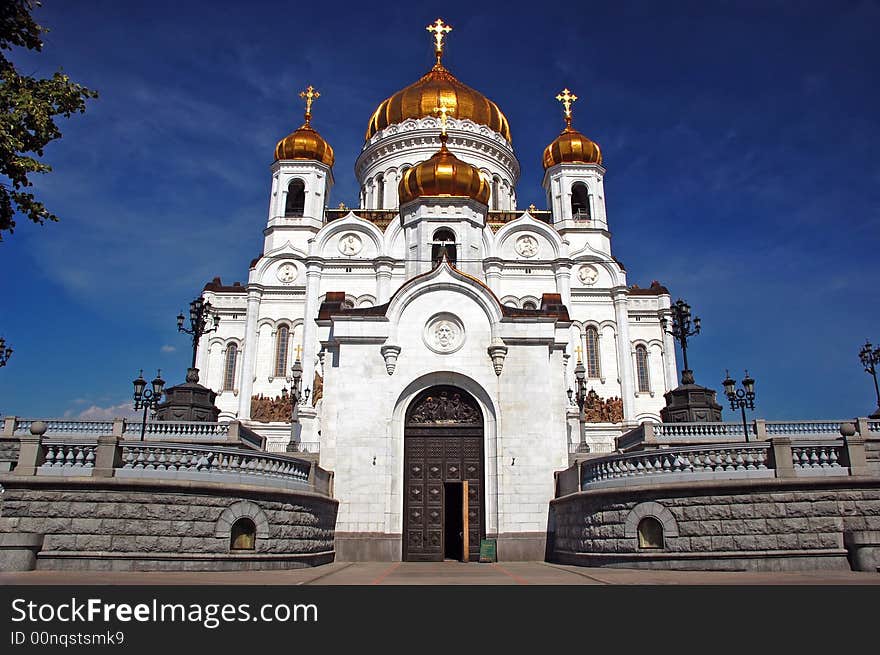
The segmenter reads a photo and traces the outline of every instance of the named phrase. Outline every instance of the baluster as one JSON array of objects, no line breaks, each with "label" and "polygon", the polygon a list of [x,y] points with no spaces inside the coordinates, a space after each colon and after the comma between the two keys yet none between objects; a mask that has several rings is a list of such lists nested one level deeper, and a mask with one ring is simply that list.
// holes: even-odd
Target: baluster
[{"label": "baluster", "polygon": [[64,457],[64,467],[72,467],[74,464],[74,457],[72,449],[68,446],[65,446],[64,449],[65,454]]},{"label": "baluster", "polygon": [[45,460],[43,466],[50,467],[54,466],[55,462],[54,461],[56,456],[54,446],[48,445],[47,444],[46,449]]},{"label": "baluster", "polygon": [[819,468],[819,458],[817,454],[817,448],[813,447],[810,450],[810,464],[811,468]]},{"label": "baluster", "polygon": [[95,455],[95,451],[93,448],[89,448],[86,455],[85,462],[85,467],[90,468],[94,467]]},{"label": "baluster", "polygon": [[837,448],[831,447],[829,455],[829,467],[838,467],[840,466],[837,453]]},{"label": "baluster", "polygon": [[828,448],[822,447],[820,450],[819,464],[821,468],[828,468],[829,466]]}]

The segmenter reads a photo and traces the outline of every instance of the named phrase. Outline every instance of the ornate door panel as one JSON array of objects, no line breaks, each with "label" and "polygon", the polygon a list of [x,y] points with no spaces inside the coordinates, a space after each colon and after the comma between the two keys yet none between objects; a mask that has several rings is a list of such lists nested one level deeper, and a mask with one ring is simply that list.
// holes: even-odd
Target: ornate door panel
[{"label": "ornate door panel", "polygon": [[405,433],[404,517],[403,556],[406,561],[442,561],[445,555],[444,519],[446,515],[444,483],[468,480],[468,539],[471,562],[478,560],[480,540],[485,533],[483,477],[483,434],[482,415],[477,404],[469,394],[454,387],[432,387],[416,398],[407,414]]}]

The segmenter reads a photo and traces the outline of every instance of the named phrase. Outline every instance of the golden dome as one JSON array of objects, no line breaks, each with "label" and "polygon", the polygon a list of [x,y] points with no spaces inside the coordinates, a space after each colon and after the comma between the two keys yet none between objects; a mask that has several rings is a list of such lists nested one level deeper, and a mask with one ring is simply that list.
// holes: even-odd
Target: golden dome
[{"label": "golden dome", "polygon": [[543,166],[545,170],[555,165],[563,163],[602,164],[601,150],[597,144],[579,132],[572,128],[572,116],[571,105],[579,99],[566,88],[555,97],[563,105],[566,127],[554,141],[545,148],[543,155]]},{"label": "golden dome", "polygon": [[438,61],[431,70],[415,83],[392,95],[381,103],[371,117],[365,137],[367,141],[379,131],[393,124],[400,123],[407,119],[418,119],[434,115],[434,108],[442,104],[450,108],[456,118],[460,120],[468,119],[478,124],[486,126],[499,133],[510,143],[511,138],[508,120],[496,104],[477,91],[460,82]]},{"label": "golden dome", "polygon": [[468,197],[487,206],[490,192],[489,184],[484,179],[477,168],[459,159],[446,148],[447,136],[444,132],[441,136],[441,149],[430,158],[405,171],[399,183],[398,189],[400,206],[417,198],[427,196]]},{"label": "golden dome", "polygon": [[314,99],[321,96],[311,85],[306,90],[300,93],[300,97],[304,98],[306,102],[305,123],[299,128],[278,142],[275,149],[275,161],[284,160],[315,160],[332,167],[334,163],[334,153],[332,147],[310,126],[311,114],[311,106]]},{"label": "golden dome", "polygon": [[561,163],[571,163],[602,164],[602,157],[599,145],[568,125],[555,140],[545,148],[543,155],[543,167],[546,169]]}]

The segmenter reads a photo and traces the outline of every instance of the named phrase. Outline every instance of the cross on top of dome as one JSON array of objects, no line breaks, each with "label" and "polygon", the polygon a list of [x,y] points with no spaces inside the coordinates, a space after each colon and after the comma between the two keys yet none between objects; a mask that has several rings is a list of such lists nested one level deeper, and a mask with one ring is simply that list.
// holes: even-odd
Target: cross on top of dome
[{"label": "cross on top of dome", "polygon": [[434,23],[426,27],[426,30],[432,33],[435,44],[435,54],[437,58],[437,64],[441,63],[443,47],[443,42],[445,35],[452,31],[452,27],[444,23],[442,19],[438,17]]},{"label": "cross on top of dome", "polygon": [[441,141],[445,142],[447,135],[447,115],[455,112],[455,108],[449,106],[443,102],[441,102],[439,107],[434,107],[434,112],[440,114],[441,136]]},{"label": "cross on top of dome", "polygon": [[311,116],[311,110],[312,104],[315,99],[319,98],[321,94],[310,85],[309,85],[306,90],[299,93],[300,98],[304,99],[306,103],[305,119],[307,124],[310,122]]},{"label": "cross on top of dome", "polygon": [[556,96],[556,99],[562,103],[564,110],[564,115],[567,127],[571,127],[572,117],[571,107],[574,102],[578,100],[578,97],[570,92],[568,88],[565,88],[561,93]]}]

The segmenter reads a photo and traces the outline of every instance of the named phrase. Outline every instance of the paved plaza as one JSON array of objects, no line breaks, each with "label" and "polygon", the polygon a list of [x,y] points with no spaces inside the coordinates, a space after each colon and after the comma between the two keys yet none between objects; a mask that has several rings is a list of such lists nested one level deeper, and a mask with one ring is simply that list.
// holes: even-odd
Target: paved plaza
[{"label": "paved plaza", "polygon": [[339,562],[313,568],[283,571],[219,572],[86,572],[36,571],[17,573],[0,573],[0,585],[34,584],[39,585],[174,585],[223,584],[276,585],[735,585],[739,584],[760,585],[880,585],[880,574],[843,571],[776,573],[685,571],[649,571],[626,569],[586,568],[538,562],[510,562],[491,564],[448,562],[428,563],[394,562],[345,563]]}]

